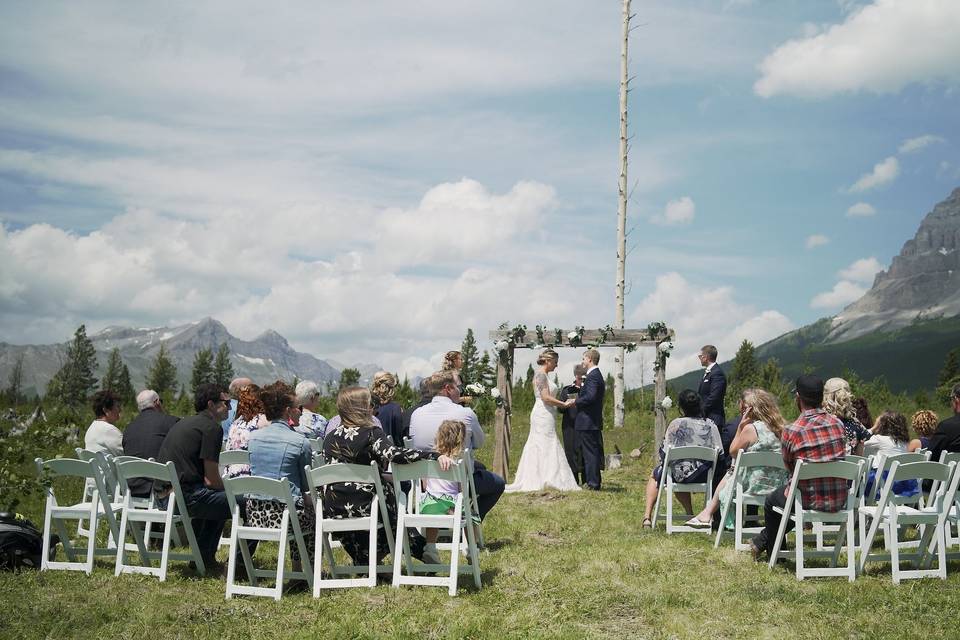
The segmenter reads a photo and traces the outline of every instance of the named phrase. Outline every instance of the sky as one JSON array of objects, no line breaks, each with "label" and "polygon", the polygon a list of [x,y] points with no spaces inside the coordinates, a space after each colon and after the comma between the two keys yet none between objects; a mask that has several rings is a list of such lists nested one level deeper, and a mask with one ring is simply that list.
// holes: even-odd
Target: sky
[{"label": "sky", "polygon": [[[482,349],[493,346],[486,334],[501,323],[594,328],[614,323],[615,299],[621,3],[615,0],[487,2],[290,2],[277,6],[245,2],[5,2],[0,5],[0,340],[18,344],[64,342],[81,322],[93,333],[108,326],[174,326],[212,315],[243,340],[276,329],[298,350],[347,363],[375,363],[408,375],[427,375],[472,327]],[[727,360],[744,338],[758,344],[841,309],[864,293],[933,207],[960,184],[960,3],[955,0],[634,0],[630,50],[630,131],[626,323],[629,329],[664,320],[678,333],[668,376],[696,368],[699,346],[712,342]],[[653,354],[640,349],[627,357],[628,385],[648,381]],[[580,354],[564,350],[561,378]]]}]

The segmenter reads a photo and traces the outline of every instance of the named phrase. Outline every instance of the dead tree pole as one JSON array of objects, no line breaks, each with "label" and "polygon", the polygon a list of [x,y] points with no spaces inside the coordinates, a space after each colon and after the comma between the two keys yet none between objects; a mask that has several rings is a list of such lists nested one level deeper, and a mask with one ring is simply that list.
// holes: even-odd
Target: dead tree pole
[{"label": "dead tree pole", "polygon": [[[627,133],[628,75],[628,46],[631,16],[630,11],[631,0],[623,0],[622,49],[621,47],[619,104],[620,108],[620,171],[618,185],[618,222],[616,288],[616,311],[615,320],[617,329],[624,330],[626,235],[628,143]],[[625,349],[621,347],[616,351],[614,379],[614,427],[624,427],[624,389]]]}]

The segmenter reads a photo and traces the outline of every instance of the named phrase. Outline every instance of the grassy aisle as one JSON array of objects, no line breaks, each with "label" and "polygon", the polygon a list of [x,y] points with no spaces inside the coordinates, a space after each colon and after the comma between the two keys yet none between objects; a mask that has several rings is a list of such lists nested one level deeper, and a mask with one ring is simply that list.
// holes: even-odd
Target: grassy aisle
[{"label": "grassy aisle", "polygon": [[[1,638],[134,638],[138,640],[184,638],[310,638],[373,637],[448,638],[471,637],[519,638],[642,637],[957,637],[956,622],[943,612],[952,611],[960,595],[960,563],[952,563],[949,581],[912,581],[894,588],[888,567],[879,564],[852,585],[839,579],[799,582],[784,568],[772,572],[726,546],[715,552],[705,535],[666,535],[639,529],[644,481],[649,472],[649,455],[605,475],[604,493],[506,495],[484,526],[490,549],[481,554],[484,588],[476,592],[464,577],[458,598],[449,598],[442,588],[360,589],[324,593],[318,601],[303,593],[285,596],[282,601],[242,598],[226,601],[222,579],[196,579],[178,562],[166,584],[143,576],[113,577],[111,565],[102,560],[91,577],[71,572],[0,574],[0,600],[5,604],[0,627]],[[642,439],[640,425],[607,434],[608,451],[617,443],[626,452]],[[527,428],[519,424],[514,439],[514,465]],[[35,504],[28,515],[37,517]]]}]

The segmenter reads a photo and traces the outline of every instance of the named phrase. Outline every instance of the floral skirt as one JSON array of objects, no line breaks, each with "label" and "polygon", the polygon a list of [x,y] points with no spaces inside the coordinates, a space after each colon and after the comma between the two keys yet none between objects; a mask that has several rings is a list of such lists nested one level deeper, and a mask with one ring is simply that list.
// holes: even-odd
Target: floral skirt
[{"label": "floral skirt", "polygon": [[[245,502],[245,520],[248,526],[280,529],[285,504],[275,500],[254,498],[250,497]],[[315,512],[312,504],[307,504],[302,497],[295,501],[296,513],[303,536],[308,555],[312,561],[314,557],[315,525]],[[300,552],[295,540],[290,540],[290,551],[291,559],[295,562],[299,562],[301,558]]]}]

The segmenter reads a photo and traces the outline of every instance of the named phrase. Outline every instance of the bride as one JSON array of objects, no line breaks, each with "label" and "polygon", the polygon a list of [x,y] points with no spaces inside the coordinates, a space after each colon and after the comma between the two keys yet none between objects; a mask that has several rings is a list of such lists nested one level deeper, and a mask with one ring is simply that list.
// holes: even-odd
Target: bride
[{"label": "bride", "polygon": [[558,354],[551,349],[545,349],[536,360],[540,366],[533,379],[535,403],[531,413],[529,435],[522,452],[514,482],[506,486],[506,491],[539,491],[548,487],[563,491],[580,489],[570,468],[561,443],[556,432],[556,416],[558,407],[563,408],[571,405],[574,401],[562,402],[555,398],[557,387],[549,381],[548,374],[555,370],[558,364]]}]

